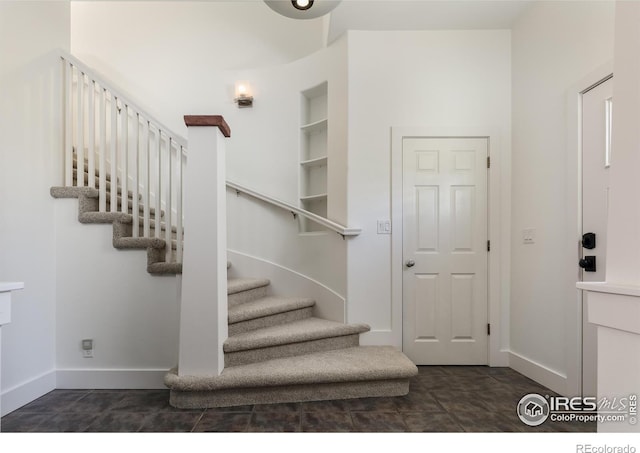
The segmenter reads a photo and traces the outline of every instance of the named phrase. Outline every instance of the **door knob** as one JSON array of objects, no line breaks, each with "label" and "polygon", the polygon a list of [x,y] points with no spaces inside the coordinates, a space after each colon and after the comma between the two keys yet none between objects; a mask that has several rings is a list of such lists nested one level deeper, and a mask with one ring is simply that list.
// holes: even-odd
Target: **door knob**
[{"label": "door knob", "polygon": [[413,260],[407,260],[405,264],[407,268],[413,267],[415,265],[415,261]]},{"label": "door knob", "polygon": [[594,249],[596,246],[596,236],[593,232],[589,232],[582,235],[582,247],[583,247],[587,249]]},{"label": "door knob", "polygon": [[584,258],[579,261],[579,266],[585,270],[587,272],[596,272],[596,257],[594,256],[585,256]]}]

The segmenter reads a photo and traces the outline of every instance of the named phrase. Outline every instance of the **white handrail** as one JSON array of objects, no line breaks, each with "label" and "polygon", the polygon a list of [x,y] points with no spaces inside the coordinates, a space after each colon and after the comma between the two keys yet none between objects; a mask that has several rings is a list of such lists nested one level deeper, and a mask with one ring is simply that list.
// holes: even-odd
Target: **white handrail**
[{"label": "white handrail", "polygon": [[295,215],[299,215],[308,219],[328,229],[336,232],[344,237],[358,236],[362,230],[358,228],[347,227],[337,223],[311,212],[305,210],[283,201],[248,188],[233,182],[227,180],[226,187],[233,190],[237,193],[243,193],[284,210],[289,211]]}]

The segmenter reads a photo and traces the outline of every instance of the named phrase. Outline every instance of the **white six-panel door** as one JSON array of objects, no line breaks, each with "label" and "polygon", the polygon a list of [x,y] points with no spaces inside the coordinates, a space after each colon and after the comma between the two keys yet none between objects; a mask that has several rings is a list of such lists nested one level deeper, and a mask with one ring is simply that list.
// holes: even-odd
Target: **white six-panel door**
[{"label": "white six-panel door", "polygon": [[448,364],[457,365],[488,364],[487,304],[487,257],[487,165],[488,143],[486,138],[403,138],[403,352],[417,364],[424,365]]}]

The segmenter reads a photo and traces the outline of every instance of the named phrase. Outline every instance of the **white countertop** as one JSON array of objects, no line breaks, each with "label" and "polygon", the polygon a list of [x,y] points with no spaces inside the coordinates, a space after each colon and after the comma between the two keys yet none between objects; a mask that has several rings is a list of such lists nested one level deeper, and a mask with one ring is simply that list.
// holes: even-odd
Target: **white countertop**
[{"label": "white countertop", "polygon": [[640,297],[640,286],[632,285],[625,285],[613,284],[606,282],[579,282],[575,285],[578,289],[595,292],[614,294],[631,296]]},{"label": "white countertop", "polygon": [[24,287],[24,283],[22,282],[0,282],[0,292],[4,292],[23,289]]}]

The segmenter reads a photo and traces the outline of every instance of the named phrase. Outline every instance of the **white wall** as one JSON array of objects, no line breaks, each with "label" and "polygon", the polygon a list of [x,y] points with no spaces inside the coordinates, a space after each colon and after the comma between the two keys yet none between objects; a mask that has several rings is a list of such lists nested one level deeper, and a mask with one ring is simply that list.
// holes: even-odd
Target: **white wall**
[{"label": "white wall", "polygon": [[[261,89],[252,108],[233,113],[232,138],[227,149],[229,179],[297,206],[300,154],[301,92],[328,80],[328,114],[329,118],[328,139],[328,218],[345,223],[347,215],[346,199],[347,137],[346,111],[347,59],[347,39],[341,39],[328,48],[286,65],[244,71],[244,75]],[[232,195],[228,200],[229,224],[228,228],[229,248],[293,270],[321,283],[344,298],[346,291],[346,248],[351,239],[344,240],[334,232],[323,234],[300,234],[298,223],[288,211],[275,211],[263,203],[240,199]]]},{"label": "white wall", "polygon": [[612,136],[612,149],[616,150],[616,164],[612,159],[610,172],[611,186],[608,224],[606,281],[610,283],[637,286],[640,282],[640,245],[636,239],[640,227],[640,207],[637,203],[637,196],[640,190],[637,173],[640,163],[640,132],[638,128],[638,117],[640,113],[640,86],[638,82],[640,75],[640,37],[638,25],[640,25],[640,9],[638,3],[617,2],[616,9],[614,88],[613,94],[616,104],[616,121]]},{"label": "white wall", "polygon": [[[78,220],[78,201],[74,199],[57,199],[55,203],[55,235],[57,254],[55,265],[57,272],[56,305],[56,363],[58,388],[164,388],[163,379],[167,371],[178,364],[179,306],[176,276],[153,276],[146,271],[147,259],[146,250],[116,250],[112,244],[113,227],[109,224],[81,224]],[[81,339],[94,339],[94,358],[82,358]]]},{"label": "white wall", "polygon": [[[392,236],[376,234],[376,220],[391,219],[391,205],[400,201],[391,199],[391,127],[421,127],[447,134],[449,130],[484,130],[486,135],[497,133],[504,160],[508,163],[510,135],[510,34],[508,30],[492,31],[356,32],[348,32],[349,80],[349,122],[348,191],[349,223],[363,228],[363,234],[350,242],[348,253],[348,317],[349,321],[368,322],[372,327],[372,332],[363,336],[363,342],[402,345],[402,308],[401,293],[391,282],[392,266],[403,266],[401,261],[392,263]],[[394,235],[401,234],[401,225],[392,225]],[[508,286],[508,274],[501,282]],[[508,174],[508,164],[504,170]]]},{"label": "white wall", "polygon": [[56,179],[58,165],[54,157],[60,143],[61,117],[56,92],[58,59],[49,53],[55,48],[69,49],[69,3],[65,1],[16,2],[0,2],[0,135],[2,139],[0,150],[0,281],[25,281],[25,289],[14,295],[12,323],[2,328],[2,409],[6,413],[53,389],[55,385],[55,329],[56,259],[54,206],[48,191]]},{"label": "white wall", "polygon": [[[222,114],[231,128],[231,137],[227,142],[229,179],[253,187],[290,202],[297,202],[299,91],[314,85],[314,80],[326,80],[328,67],[324,59],[331,57],[322,54],[310,64],[296,61],[322,48],[323,19],[301,21],[289,19],[275,13],[261,1],[239,2],[215,2],[76,2],[72,3],[71,38],[71,52],[127,92],[140,105],[177,133],[187,137],[183,119],[184,114]],[[233,100],[236,80],[248,80],[253,87],[255,100],[253,109],[238,109]],[[117,33],[113,29],[113,23],[119,23]]]},{"label": "white wall", "polygon": [[[612,158],[609,173],[609,193],[607,219],[606,283],[598,282],[584,288],[588,304],[587,314],[589,322],[597,324],[597,397],[611,399],[611,395],[636,395],[640,389],[640,247],[637,240],[640,223],[640,208],[638,201],[640,186],[638,171],[640,164],[640,132],[638,128],[638,120],[640,113],[640,2],[617,1],[615,16],[615,32],[613,101],[615,105],[615,121],[612,126]],[[598,421],[598,433],[631,432],[640,433],[640,428],[635,417],[630,416],[625,423],[606,421]]]},{"label": "white wall", "polygon": [[[576,191],[566,177],[576,170],[567,166],[577,164],[573,157],[577,151],[567,149],[568,124],[575,119],[568,117],[567,97],[571,88],[613,57],[614,2],[536,2],[514,25],[512,33],[513,87],[512,246],[511,343],[512,358],[511,366],[560,392],[567,391],[567,375],[576,371],[576,351],[566,351],[567,344],[574,342],[567,313],[577,314],[576,291],[568,289],[577,278],[576,264],[571,262],[568,251],[577,249],[577,219],[568,217],[567,212],[576,212],[576,207],[567,205],[568,191]],[[536,244],[522,245],[523,228],[536,228]]]},{"label": "white wall", "polygon": [[[71,52],[133,95],[165,124],[186,137],[186,130],[182,118],[184,114],[228,114],[237,110],[232,101],[235,75],[247,69],[282,65],[304,57],[322,48],[323,22],[322,18],[302,21],[286,18],[274,12],[261,1],[222,1],[210,2],[188,1],[173,2],[159,1],[120,2],[107,1],[73,2],[71,8]],[[230,70],[230,78],[221,85],[215,81],[216,74]],[[262,88],[256,84],[257,95],[261,96]],[[234,124],[230,123],[233,132]]]},{"label": "white wall", "polygon": [[270,290],[272,294],[288,297],[302,297],[313,298],[316,302],[315,315],[323,318],[340,322],[345,322],[346,264],[346,241],[333,231],[306,233],[300,234],[300,218],[295,219],[289,211],[275,209],[267,204],[244,195],[237,196],[234,191],[229,190],[227,200],[229,261],[233,264],[228,274],[233,277],[252,277],[269,278],[271,282]]}]

